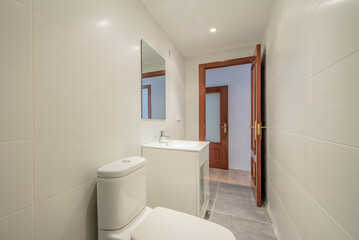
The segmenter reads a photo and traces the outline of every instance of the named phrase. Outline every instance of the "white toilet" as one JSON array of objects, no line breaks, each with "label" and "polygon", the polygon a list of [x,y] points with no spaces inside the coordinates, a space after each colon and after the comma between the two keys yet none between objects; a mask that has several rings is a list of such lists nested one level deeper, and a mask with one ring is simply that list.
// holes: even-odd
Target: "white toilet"
[{"label": "white toilet", "polygon": [[97,185],[98,223],[98,230],[99,240],[203,240],[235,240],[233,233],[227,229],[217,224],[191,215],[168,209],[159,207],[152,209],[146,206],[146,176],[145,159],[141,157],[129,157],[108,164],[98,169]]}]

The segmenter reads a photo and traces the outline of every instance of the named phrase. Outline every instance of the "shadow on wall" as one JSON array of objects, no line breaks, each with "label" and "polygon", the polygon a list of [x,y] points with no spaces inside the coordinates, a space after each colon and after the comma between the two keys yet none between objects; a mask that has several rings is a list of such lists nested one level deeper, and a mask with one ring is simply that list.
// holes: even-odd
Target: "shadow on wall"
[{"label": "shadow on wall", "polygon": [[[98,233],[97,230],[98,229],[97,224],[97,191],[96,180],[93,184],[87,191],[83,198],[78,202],[77,206],[74,210],[65,228],[64,229],[66,230],[63,234],[61,239],[64,240],[72,239],[79,240],[97,240]],[[84,229],[85,231],[75,238],[70,234],[79,230],[77,229]],[[85,221],[78,219],[80,218],[85,218]],[[83,226],[78,224],[86,224]],[[87,206],[86,210],[83,208]]]}]

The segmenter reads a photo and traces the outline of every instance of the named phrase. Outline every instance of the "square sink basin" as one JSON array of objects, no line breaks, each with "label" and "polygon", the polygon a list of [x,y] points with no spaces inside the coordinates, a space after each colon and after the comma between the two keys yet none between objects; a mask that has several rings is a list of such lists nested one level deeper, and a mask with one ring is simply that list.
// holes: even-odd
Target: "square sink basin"
[{"label": "square sink basin", "polygon": [[158,148],[167,149],[178,150],[195,151],[199,151],[203,148],[209,144],[209,142],[196,141],[176,140],[169,140],[165,142],[155,142],[147,144],[142,145],[142,147]]}]

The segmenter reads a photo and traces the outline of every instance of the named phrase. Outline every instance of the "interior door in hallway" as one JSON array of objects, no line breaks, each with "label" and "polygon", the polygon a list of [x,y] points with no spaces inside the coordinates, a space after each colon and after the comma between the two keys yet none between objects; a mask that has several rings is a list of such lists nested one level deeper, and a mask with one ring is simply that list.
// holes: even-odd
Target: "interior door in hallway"
[{"label": "interior door in hallway", "polygon": [[205,125],[206,133],[206,141],[210,141],[209,152],[209,167],[214,168],[228,169],[228,86],[218,86],[216,87],[210,87],[206,88],[206,127]]},{"label": "interior door in hallway", "polygon": [[251,127],[250,125],[251,131],[251,182],[253,193],[257,203],[257,207],[262,205],[262,189],[261,174],[262,176],[261,167],[261,160],[262,138],[262,130],[263,128],[261,118],[261,50],[260,45],[257,45],[254,53],[253,60],[251,68]]}]

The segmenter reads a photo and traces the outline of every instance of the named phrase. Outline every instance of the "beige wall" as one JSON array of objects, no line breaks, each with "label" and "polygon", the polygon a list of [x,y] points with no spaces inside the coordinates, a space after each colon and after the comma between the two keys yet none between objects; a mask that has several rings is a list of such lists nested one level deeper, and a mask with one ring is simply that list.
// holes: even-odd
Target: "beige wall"
[{"label": "beige wall", "polygon": [[[167,129],[174,138],[184,138],[184,125],[175,121],[176,114],[184,116],[184,80],[183,59],[180,53],[147,11],[139,0],[107,0],[103,1],[67,0],[1,0],[0,5],[0,113],[0,239],[34,239],[38,240],[61,239],[97,239],[96,210],[96,192],[95,183],[96,169],[101,165],[128,155],[140,155],[140,144],[155,141],[161,129]],[[141,37],[166,59],[167,95],[167,120],[141,120],[140,113],[141,71],[139,46]],[[171,60],[167,55],[171,49]]]},{"label": "beige wall", "polygon": [[281,240],[331,240],[359,239],[359,206],[359,174],[359,130],[357,126],[359,118],[358,106],[359,100],[359,67],[359,29],[356,25],[359,21],[359,0],[316,0],[312,1],[292,0],[278,0],[267,28],[265,40],[267,59],[267,112],[268,136],[267,157],[268,181],[267,185],[269,208],[274,218]]},{"label": "beige wall", "polygon": [[199,140],[199,93],[199,64],[221,61],[244,57],[252,56],[256,45],[254,45],[244,47],[225,50],[202,55],[185,58],[185,124],[185,139],[190,140]]}]

